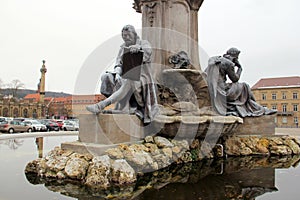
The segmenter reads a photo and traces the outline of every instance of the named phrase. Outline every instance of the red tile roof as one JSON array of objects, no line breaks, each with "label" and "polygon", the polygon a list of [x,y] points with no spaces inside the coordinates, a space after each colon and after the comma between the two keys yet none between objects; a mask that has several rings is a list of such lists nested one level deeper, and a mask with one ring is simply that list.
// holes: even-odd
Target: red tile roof
[{"label": "red tile roof", "polygon": [[[38,93],[34,93],[32,94],[28,94],[23,98],[26,99],[33,99],[35,101],[39,101],[40,98],[40,94]],[[49,100],[52,98],[50,97],[45,97],[44,100]]]},{"label": "red tile roof", "polygon": [[35,99],[33,100],[38,101],[40,97],[40,94],[39,93],[36,93],[32,94],[28,94],[23,98],[26,99]]},{"label": "red tile roof", "polygon": [[[71,100],[73,101],[84,100],[92,100],[97,102],[102,100],[106,98],[101,94],[96,94],[94,95],[73,95],[65,97],[45,97],[44,100],[46,101],[50,101],[50,100],[54,102],[64,102],[64,103]],[[40,94],[39,93],[36,93],[32,94],[28,94],[23,98],[26,99],[32,99],[36,102],[38,102],[40,98]]]},{"label": "red tile roof", "polygon": [[300,76],[294,76],[290,77],[284,77],[268,78],[264,78],[260,79],[257,83],[253,85],[251,89],[267,88],[282,87],[300,87]]}]

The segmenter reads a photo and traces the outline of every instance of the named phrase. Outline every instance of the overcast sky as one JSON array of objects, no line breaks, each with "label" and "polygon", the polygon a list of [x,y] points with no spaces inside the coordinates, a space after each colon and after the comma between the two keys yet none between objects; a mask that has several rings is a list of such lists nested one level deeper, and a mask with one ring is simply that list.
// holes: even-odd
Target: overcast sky
[{"label": "overcast sky", "polygon": [[[132,24],[137,28],[141,28],[141,14],[132,9],[133,0],[46,0],[0,0],[0,55],[1,79],[3,83],[10,83],[13,79],[18,79],[25,84],[26,88],[35,89],[39,79],[42,60],[46,60],[46,66],[48,70],[46,77],[46,91],[52,91],[73,93],[77,76],[86,60],[94,50],[113,37],[120,37],[121,28],[126,24]],[[205,0],[199,12],[199,44],[210,56],[221,55],[231,46],[241,49],[240,61],[244,69],[241,80],[250,84],[251,86],[261,78],[269,77],[300,76],[300,11],[300,0]],[[203,70],[207,67],[202,65]]]}]

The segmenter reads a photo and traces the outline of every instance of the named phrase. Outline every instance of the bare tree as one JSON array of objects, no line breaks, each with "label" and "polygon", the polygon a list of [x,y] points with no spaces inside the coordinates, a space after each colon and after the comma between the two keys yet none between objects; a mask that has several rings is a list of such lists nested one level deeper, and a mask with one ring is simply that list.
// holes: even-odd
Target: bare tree
[{"label": "bare tree", "polygon": [[12,89],[13,95],[15,98],[17,94],[17,91],[21,88],[25,88],[24,82],[23,84],[20,80],[17,79],[16,79],[12,80],[13,81],[9,84],[11,89]]},{"label": "bare tree", "polygon": [[0,79],[0,95],[2,92],[2,87],[4,86],[3,83],[2,79]]}]

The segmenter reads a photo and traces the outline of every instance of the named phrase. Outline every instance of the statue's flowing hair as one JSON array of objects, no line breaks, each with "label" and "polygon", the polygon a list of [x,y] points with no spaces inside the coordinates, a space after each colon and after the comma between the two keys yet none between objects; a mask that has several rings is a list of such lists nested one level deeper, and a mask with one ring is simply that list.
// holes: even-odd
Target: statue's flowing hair
[{"label": "statue's flowing hair", "polygon": [[126,25],[122,28],[122,32],[121,30],[122,34],[124,31],[128,31],[134,33],[136,39],[140,39],[139,36],[138,36],[136,31],[133,25]]}]

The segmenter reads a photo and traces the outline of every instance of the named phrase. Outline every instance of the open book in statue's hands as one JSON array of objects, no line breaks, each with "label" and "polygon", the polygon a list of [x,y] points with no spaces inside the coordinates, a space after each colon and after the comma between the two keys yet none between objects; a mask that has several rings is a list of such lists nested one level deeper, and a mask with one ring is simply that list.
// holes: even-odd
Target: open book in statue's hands
[{"label": "open book in statue's hands", "polygon": [[123,70],[122,74],[122,78],[137,81],[141,80],[140,79],[141,69],[143,61],[143,51],[141,51],[141,50],[135,53],[131,53],[129,48],[124,48],[123,59],[122,57],[123,65],[122,70]]}]

